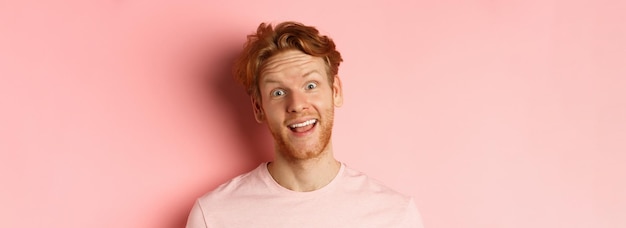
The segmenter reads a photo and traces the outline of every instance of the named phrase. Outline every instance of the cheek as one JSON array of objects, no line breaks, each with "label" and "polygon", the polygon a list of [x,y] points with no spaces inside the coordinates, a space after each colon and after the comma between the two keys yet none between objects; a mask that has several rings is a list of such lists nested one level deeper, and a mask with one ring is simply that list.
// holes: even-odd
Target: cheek
[{"label": "cheek", "polygon": [[266,119],[267,117],[268,121],[275,121],[281,118],[282,118],[283,112],[281,107],[280,104],[276,103],[271,104],[266,102],[267,105],[263,105],[263,108],[266,114]]},{"label": "cheek", "polygon": [[328,92],[327,93],[321,94],[320,95],[315,97],[312,101],[316,106],[320,107],[324,107],[333,106],[334,104],[334,99],[332,95],[332,93]]}]

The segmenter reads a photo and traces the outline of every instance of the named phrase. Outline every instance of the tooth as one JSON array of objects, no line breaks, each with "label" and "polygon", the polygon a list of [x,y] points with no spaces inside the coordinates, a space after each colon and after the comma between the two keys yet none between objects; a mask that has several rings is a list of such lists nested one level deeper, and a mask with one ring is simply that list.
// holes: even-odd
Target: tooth
[{"label": "tooth", "polygon": [[291,125],[290,127],[293,128],[302,127],[307,126],[316,122],[315,118],[301,123]]}]

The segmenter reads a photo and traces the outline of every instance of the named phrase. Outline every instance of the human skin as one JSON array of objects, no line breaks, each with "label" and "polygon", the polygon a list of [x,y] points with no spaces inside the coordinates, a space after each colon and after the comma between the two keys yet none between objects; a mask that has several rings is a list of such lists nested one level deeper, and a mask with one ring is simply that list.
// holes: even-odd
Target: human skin
[{"label": "human skin", "polygon": [[322,187],[330,181],[338,171],[340,165],[333,156],[331,136],[334,112],[334,108],[342,105],[343,100],[340,80],[335,74],[333,83],[329,79],[326,66],[322,58],[311,56],[296,50],[290,50],[278,54],[268,59],[261,71],[259,82],[260,99],[252,98],[253,108],[256,120],[260,123],[265,123],[275,139],[275,159],[268,168],[275,179],[282,185],[293,190],[310,191]]}]

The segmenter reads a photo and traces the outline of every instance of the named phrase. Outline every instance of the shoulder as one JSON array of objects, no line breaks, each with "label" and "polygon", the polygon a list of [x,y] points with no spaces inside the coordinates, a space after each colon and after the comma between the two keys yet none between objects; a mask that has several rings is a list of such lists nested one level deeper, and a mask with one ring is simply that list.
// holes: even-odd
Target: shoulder
[{"label": "shoulder", "polygon": [[373,194],[381,194],[403,198],[409,199],[409,197],[402,194],[389,187],[382,182],[378,180],[371,177],[365,173],[351,168],[351,167],[346,166],[343,174],[344,182],[349,189],[353,190],[364,191],[364,193]]},{"label": "shoulder", "polygon": [[236,199],[247,195],[259,193],[258,189],[263,188],[265,183],[263,170],[265,163],[263,163],[253,170],[235,177],[219,186],[213,190],[205,194],[198,199],[198,203],[201,206],[218,204],[226,200]]},{"label": "shoulder", "polygon": [[412,200],[412,198],[397,191],[389,187],[378,180],[373,178],[362,172],[346,166],[344,171],[342,184],[341,186],[347,193],[369,198],[373,201],[379,201],[390,206],[403,207],[407,207]]},{"label": "shoulder", "polygon": [[353,201],[358,203],[361,208],[365,210],[371,210],[371,215],[376,214],[382,217],[393,218],[390,220],[400,223],[396,227],[422,227],[421,217],[415,204],[414,198],[401,193],[387,186],[380,181],[375,179],[360,171],[347,167],[346,166],[343,176],[341,187],[345,193],[347,198],[352,198]]},{"label": "shoulder", "polygon": [[198,198],[190,213],[187,223],[187,228],[201,228],[208,227],[208,224],[216,224],[216,221],[223,221],[223,218],[235,218],[232,216],[239,215],[236,213],[246,207],[251,199],[257,198],[261,195],[266,194],[268,188],[266,187],[267,180],[265,179],[268,174],[264,173],[266,165],[266,163],[262,163],[256,169],[240,175],[222,184],[213,190]]}]

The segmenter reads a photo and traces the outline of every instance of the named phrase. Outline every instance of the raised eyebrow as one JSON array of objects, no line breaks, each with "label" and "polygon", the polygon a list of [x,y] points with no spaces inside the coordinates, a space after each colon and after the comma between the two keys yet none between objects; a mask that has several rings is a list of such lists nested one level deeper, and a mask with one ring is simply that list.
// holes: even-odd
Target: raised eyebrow
[{"label": "raised eyebrow", "polygon": [[268,83],[280,84],[281,82],[281,81],[274,79],[271,77],[267,77],[270,75],[267,75],[263,77],[260,83],[263,84],[270,84]]},{"label": "raised eyebrow", "polygon": [[[260,82],[264,84],[272,83],[276,83],[280,84],[282,82],[269,78],[266,77]],[[316,73],[319,74],[318,70],[313,70],[303,74],[302,77],[308,77]]]},{"label": "raised eyebrow", "polygon": [[302,75],[302,77],[306,77],[310,76],[315,73],[321,74],[316,70],[311,70],[313,71],[310,71]]},{"label": "raised eyebrow", "polygon": [[265,78],[265,79],[262,80],[262,83],[265,84],[274,83],[278,83],[276,84],[280,83],[280,82],[276,80],[270,79]]}]

